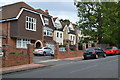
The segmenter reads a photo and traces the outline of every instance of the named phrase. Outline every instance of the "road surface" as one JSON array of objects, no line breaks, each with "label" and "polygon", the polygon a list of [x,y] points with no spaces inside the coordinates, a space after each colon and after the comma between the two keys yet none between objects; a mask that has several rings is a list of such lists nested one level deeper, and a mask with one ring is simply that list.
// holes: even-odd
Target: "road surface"
[{"label": "road surface", "polygon": [[[117,55],[117,56],[109,56],[105,58],[93,59],[86,60],[76,61],[70,61],[64,64],[58,64],[52,66],[44,67],[46,68],[41,68],[30,70],[24,71],[8,74],[3,75],[3,78],[118,78],[118,56],[119,56],[120,56],[120,55]],[[64,63],[64,61],[62,62]]]}]

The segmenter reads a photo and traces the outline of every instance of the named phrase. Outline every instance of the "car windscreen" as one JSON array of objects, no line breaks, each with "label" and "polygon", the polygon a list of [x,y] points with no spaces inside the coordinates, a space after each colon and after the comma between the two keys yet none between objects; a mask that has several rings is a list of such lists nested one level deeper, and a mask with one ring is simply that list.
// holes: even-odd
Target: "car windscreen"
[{"label": "car windscreen", "polygon": [[85,50],[87,51],[85,52],[91,52],[95,49],[89,48]]},{"label": "car windscreen", "polygon": [[42,49],[44,47],[40,47],[37,49]]},{"label": "car windscreen", "polygon": [[112,47],[107,47],[109,48],[105,48],[108,49],[112,49]]}]

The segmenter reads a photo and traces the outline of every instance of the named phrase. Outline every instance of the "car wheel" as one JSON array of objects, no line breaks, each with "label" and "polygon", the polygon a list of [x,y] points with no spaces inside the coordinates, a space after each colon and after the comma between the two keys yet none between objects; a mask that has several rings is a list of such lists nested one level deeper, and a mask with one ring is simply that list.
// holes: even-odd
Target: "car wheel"
[{"label": "car wheel", "polygon": [[100,57],[96,54],[95,57],[97,59]]},{"label": "car wheel", "polygon": [[84,56],[84,60],[87,60],[87,57]]},{"label": "car wheel", "polygon": [[34,56],[37,56],[37,54],[34,54]]},{"label": "car wheel", "polygon": [[46,56],[46,52],[43,52],[43,55]]},{"label": "car wheel", "polygon": [[52,53],[51,56],[54,56]]},{"label": "car wheel", "polygon": [[106,56],[106,54],[103,54],[104,59]]}]

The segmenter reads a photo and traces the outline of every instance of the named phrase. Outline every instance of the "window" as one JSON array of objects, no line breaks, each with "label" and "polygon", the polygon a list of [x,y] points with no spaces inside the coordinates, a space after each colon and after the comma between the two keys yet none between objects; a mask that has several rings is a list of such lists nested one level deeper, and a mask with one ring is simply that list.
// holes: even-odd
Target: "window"
[{"label": "window", "polygon": [[57,31],[57,37],[59,37],[59,33]]},{"label": "window", "polygon": [[0,36],[0,47],[2,47],[2,38]]},{"label": "window", "polygon": [[31,41],[27,39],[17,39],[16,42],[16,47],[19,48],[27,48],[27,44],[31,44]]},{"label": "window", "polygon": [[60,33],[60,38],[62,38],[62,33]]},{"label": "window", "polygon": [[47,25],[49,25],[49,19],[48,18],[44,18],[44,23]]},{"label": "window", "polygon": [[115,49],[119,49],[116,47],[112,48]]},{"label": "window", "polygon": [[44,36],[52,36],[52,31],[50,30],[44,30]]},{"label": "window", "polygon": [[27,30],[36,31],[36,19],[31,17],[26,16],[26,28]]},{"label": "window", "polygon": [[57,29],[62,28],[60,24],[59,23],[55,23],[55,26]]},{"label": "window", "polygon": [[71,39],[72,41],[72,37],[71,35]]},{"label": "window", "polygon": [[0,11],[2,11],[2,8],[0,8]]},{"label": "window", "polygon": [[73,37],[73,42],[74,40],[74,35]]},{"label": "window", "polygon": [[81,39],[79,36],[79,41]]},{"label": "window", "polygon": [[44,30],[44,35],[46,35],[46,30]]}]

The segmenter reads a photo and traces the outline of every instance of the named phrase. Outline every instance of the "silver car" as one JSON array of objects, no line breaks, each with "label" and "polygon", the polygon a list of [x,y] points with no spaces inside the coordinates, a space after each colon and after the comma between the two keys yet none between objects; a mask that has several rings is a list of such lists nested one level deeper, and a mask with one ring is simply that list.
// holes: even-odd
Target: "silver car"
[{"label": "silver car", "polygon": [[59,47],[59,51],[64,52],[66,51],[66,48],[65,47],[61,47],[60,49]]},{"label": "silver car", "polygon": [[4,50],[0,49],[0,57],[4,56],[3,55],[3,51]]},{"label": "silver car", "polygon": [[36,55],[45,55],[43,56],[48,55],[49,55],[53,56],[54,54],[54,52],[51,48],[47,47],[41,47],[37,49],[34,49],[33,54]]}]

